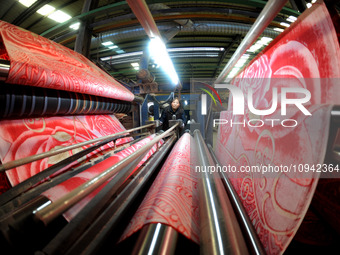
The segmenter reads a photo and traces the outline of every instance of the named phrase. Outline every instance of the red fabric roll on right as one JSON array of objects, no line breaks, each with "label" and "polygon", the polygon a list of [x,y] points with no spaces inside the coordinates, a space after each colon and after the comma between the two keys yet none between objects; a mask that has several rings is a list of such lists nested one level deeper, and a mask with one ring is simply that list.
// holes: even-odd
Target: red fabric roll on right
[{"label": "red fabric roll on right", "polygon": [[[340,72],[340,49],[335,30],[326,7],[322,1],[318,1],[313,7],[307,10],[284,32],[279,36],[241,72],[233,82],[236,88],[240,89],[246,98],[253,98],[244,103],[244,115],[233,114],[232,110],[238,108],[231,103],[236,101],[234,96],[230,98],[228,111],[222,111],[219,118],[230,121],[225,125],[220,125],[215,150],[216,155],[222,166],[234,167],[234,171],[226,172],[246,211],[267,254],[283,254],[296,234],[309,208],[320,177],[324,177],[321,173],[333,174],[340,165],[324,164],[329,133],[332,104],[339,104],[340,88],[339,84]],[[285,90],[293,89],[297,91],[308,91],[311,99],[304,103],[304,107],[309,113],[303,112],[293,104],[284,108]],[[277,106],[271,114],[255,114],[250,105],[255,109],[262,111],[272,106]],[[301,98],[302,93],[288,92],[286,98],[293,99]],[[274,99],[274,94],[281,101],[277,105]]]}]

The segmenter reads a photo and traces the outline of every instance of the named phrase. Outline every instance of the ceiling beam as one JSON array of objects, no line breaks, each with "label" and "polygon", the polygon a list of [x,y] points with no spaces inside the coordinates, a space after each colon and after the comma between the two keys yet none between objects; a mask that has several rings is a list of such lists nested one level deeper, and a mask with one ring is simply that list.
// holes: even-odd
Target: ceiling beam
[{"label": "ceiling beam", "polygon": [[215,78],[218,71],[219,71],[220,67],[227,55],[230,51],[235,43],[239,43],[241,38],[241,36],[239,35],[237,35],[228,46],[225,50],[220,58],[220,60],[219,60],[217,68],[215,70],[213,76],[212,74],[212,78]]},{"label": "ceiling beam", "polygon": [[[88,58],[90,53],[91,40],[92,34],[92,28],[89,26],[92,21],[92,19],[88,19],[80,22],[80,25],[76,39],[74,49],[74,51],[79,53],[83,55]],[[86,13],[95,8],[98,6],[99,0],[85,0],[82,10],[82,13]]]}]

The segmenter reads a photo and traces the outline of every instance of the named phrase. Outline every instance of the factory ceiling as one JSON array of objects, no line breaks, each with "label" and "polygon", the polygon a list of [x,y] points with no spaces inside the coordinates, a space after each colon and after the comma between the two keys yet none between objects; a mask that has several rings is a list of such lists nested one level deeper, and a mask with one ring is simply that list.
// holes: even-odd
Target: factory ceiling
[{"label": "factory ceiling", "polygon": [[[142,58],[147,49],[150,39],[126,1],[102,0],[37,0],[7,0],[0,2],[0,19],[46,37],[83,54],[103,68],[116,79],[124,83],[133,84],[137,82],[136,73],[139,65],[146,67],[156,77],[156,81],[160,87],[169,88],[170,80],[152,59]],[[161,34],[182,84],[189,84],[191,78],[203,78],[212,79],[218,76],[227,63],[267,2],[260,0],[223,0],[207,1],[197,0],[193,1],[177,0],[166,1],[162,0],[151,0],[146,2]],[[262,40],[263,44],[248,51],[246,56],[240,64],[241,68],[251,61],[270,41],[281,33],[290,24],[311,4],[302,0],[297,1],[287,1],[285,6],[265,30],[258,41]],[[75,40],[79,33],[78,41]]]}]

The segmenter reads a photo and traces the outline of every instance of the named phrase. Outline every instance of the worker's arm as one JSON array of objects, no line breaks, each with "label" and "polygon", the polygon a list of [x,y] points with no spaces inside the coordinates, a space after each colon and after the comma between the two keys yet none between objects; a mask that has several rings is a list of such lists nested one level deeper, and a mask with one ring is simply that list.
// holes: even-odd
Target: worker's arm
[{"label": "worker's arm", "polygon": [[166,118],[166,114],[167,108],[165,108],[162,112],[161,116],[159,120],[160,121],[160,125],[162,125],[164,122]]},{"label": "worker's arm", "polygon": [[187,121],[185,113],[185,111],[183,110],[181,118],[183,121],[184,125],[185,125]]}]

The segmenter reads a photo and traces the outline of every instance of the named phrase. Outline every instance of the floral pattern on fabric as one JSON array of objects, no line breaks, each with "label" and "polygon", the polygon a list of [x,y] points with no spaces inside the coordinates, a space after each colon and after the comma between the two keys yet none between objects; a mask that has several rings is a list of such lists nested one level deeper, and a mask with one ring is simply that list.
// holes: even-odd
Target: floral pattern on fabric
[{"label": "floral pattern on fabric", "polygon": [[127,101],[131,101],[135,98],[131,92],[113,78],[99,68],[84,56],[48,39],[0,20],[0,56],[10,60],[10,70],[6,83],[35,86],[59,90],[63,90],[107,97]]},{"label": "floral pattern on fabric", "polygon": [[[227,173],[247,212],[264,247],[268,254],[282,254],[290,243],[298,229],[308,209],[320,176],[320,172],[312,171],[307,172],[293,171],[292,168],[307,164],[311,166],[323,163],[326,150],[332,104],[339,104],[340,88],[339,84],[340,72],[340,51],[336,33],[326,7],[322,2],[318,2],[311,8],[307,10],[284,32],[279,36],[234,80],[233,84],[241,89],[246,100],[251,87],[253,95],[253,105],[255,109],[262,110],[269,109],[273,103],[273,88],[277,89],[278,102],[276,111],[269,115],[257,116],[248,110],[248,101],[245,100],[245,115],[232,115],[232,97],[229,103],[229,110],[221,113],[220,118],[242,124],[219,126],[216,154],[222,165],[233,165],[238,169],[242,166],[288,166],[292,171],[267,174],[249,172]],[[281,106],[281,95],[283,87],[309,89],[312,98],[304,106],[313,116],[306,116],[294,105],[287,106],[287,113],[283,117]],[[289,126],[293,124],[283,120],[292,119],[297,121],[297,127],[283,127],[282,121]],[[299,98],[299,93],[292,93],[286,98]],[[275,121],[266,121],[266,119],[275,119]],[[259,121],[253,119],[262,120],[264,124]]]}]

